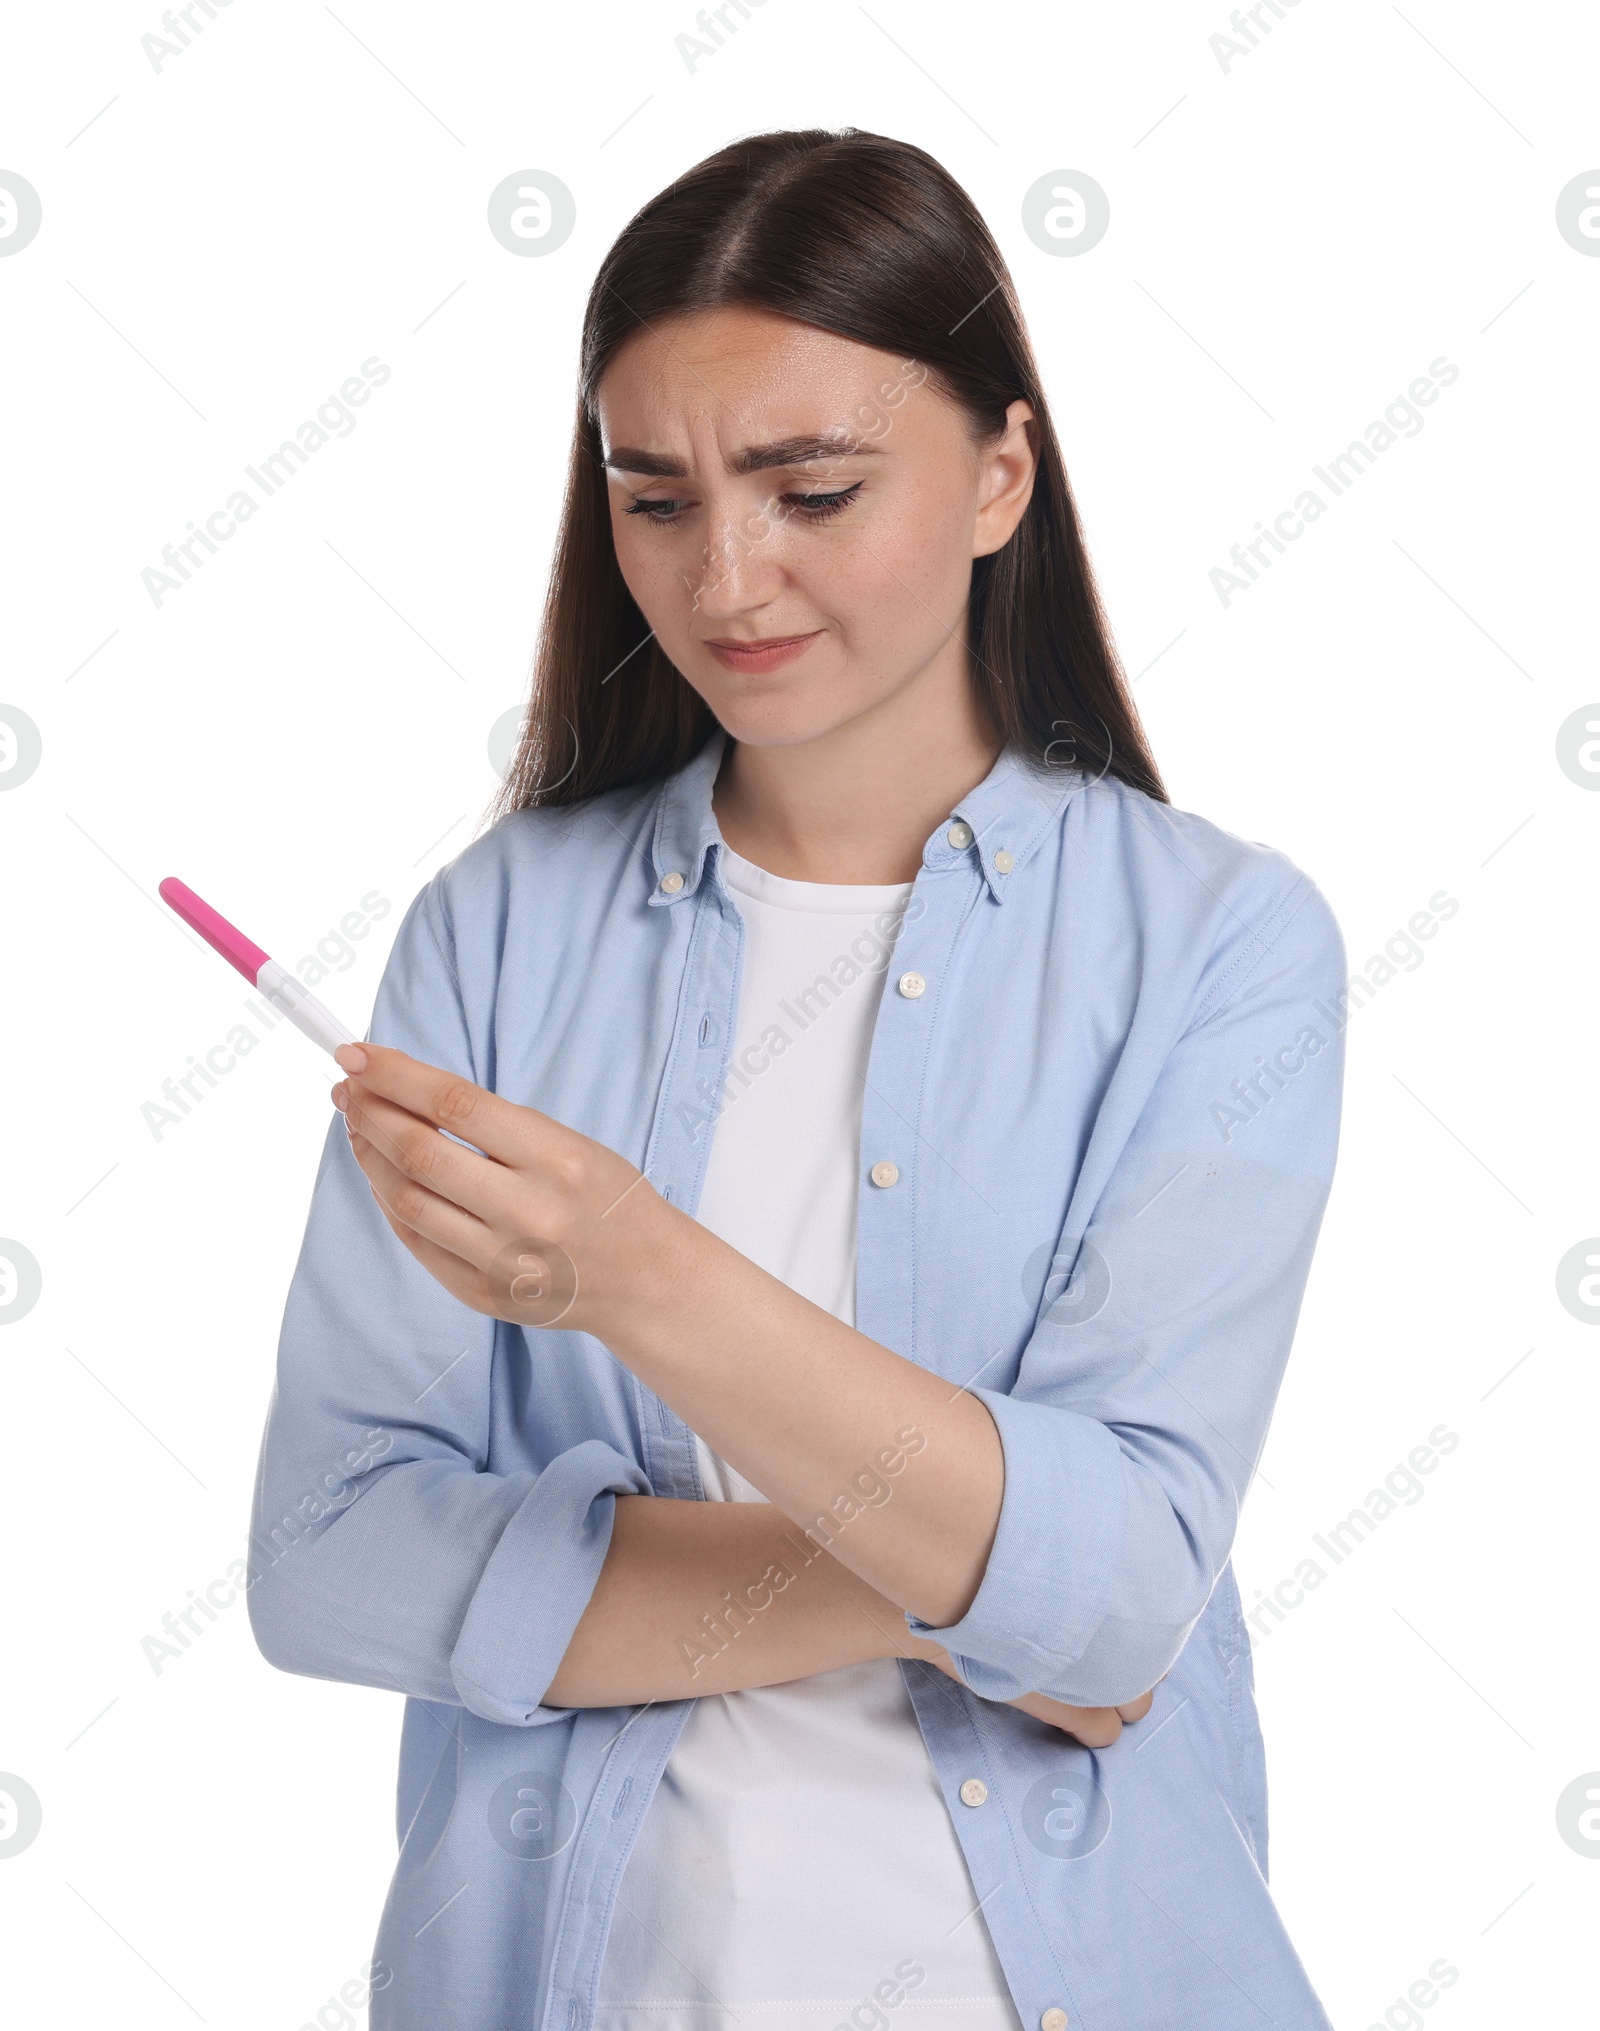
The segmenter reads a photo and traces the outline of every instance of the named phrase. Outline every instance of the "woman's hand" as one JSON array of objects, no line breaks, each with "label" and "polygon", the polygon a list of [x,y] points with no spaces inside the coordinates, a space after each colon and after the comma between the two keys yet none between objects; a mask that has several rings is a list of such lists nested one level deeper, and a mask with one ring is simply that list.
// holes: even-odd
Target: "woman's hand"
[{"label": "woman's hand", "polygon": [[1026,1695],[1009,1703],[1070,1735],[1085,1747],[1096,1749],[1107,1747],[1117,1740],[1125,1723],[1135,1723],[1147,1715],[1153,1702],[1153,1689],[1132,1702],[1109,1708],[1085,1708],[1066,1705],[1036,1693]]},{"label": "woman's hand", "polygon": [[[1143,1720],[1153,1703],[1153,1689],[1130,1702],[1114,1707],[1079,1707],[1060,1702],[1038,1693],[1027,1694],[1007,1703],[1067,1734],[1087,1749],[1105,1749],[1118,1739],[1124,1725]],[[947,1653],[939,1646],[927,1643],[918,1646],[918,1655],[957,1682],[962,1683]]]},{"label": "woman's hand", "polygon": [[[336,1059],[352,1077],[334,1088],[333,1100],[344,1112],[353,1152],[394,1234],[434,1278],[471,1309],[518,1324],[603,1331],[604,1295],[619,1296],[638,1267],[640,1213],[671,1214],[634,1166],[615,1152],[554,1120],[396,1050],[365,1043],[341,1047]],[[630,1197],[636,1202],[628,1217],[613,1217]]]}]

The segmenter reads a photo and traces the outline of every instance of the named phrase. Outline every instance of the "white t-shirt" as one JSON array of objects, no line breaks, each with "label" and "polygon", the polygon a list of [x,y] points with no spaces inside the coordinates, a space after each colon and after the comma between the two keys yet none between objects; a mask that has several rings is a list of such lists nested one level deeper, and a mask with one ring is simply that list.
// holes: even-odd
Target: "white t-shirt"
[{"label": "white t-shirt", "polygon": [[[736,2018],[750,2031],[836,2031],[860,2005],[882,2016],[887,1983],[895,2027],[936,2022],[965,2031],[1019,2031],[1019,2025],[896,1660],[885,1658],[775,1686],[699,1698],[676,1745],[623,1876],[601,1979],[594,2031],[721,2031]],[[716,1234],[833,1315],[854,1324],[860,1124],[871,1037],[898,921],[911,886],[816,885],[776,877],[724,849],[723,872],[747,926],[737,1040],[697,1218]],[[764,1501],[762,1494],[697,1440],[702,1479],[709,1499]]]}]

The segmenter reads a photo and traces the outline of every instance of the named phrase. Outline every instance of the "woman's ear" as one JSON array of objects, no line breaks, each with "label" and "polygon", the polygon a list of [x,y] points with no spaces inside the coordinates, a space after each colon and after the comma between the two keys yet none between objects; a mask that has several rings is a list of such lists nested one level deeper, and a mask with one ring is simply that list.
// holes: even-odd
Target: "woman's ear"
[{"label": "woman's ear", "polygon": [[1000,550],[1013,534],[1031,498],[1037,467],[1036,435],[1032,405],[1020,399],[1009,404],[1002,434],[980,456],[978,509],[974,528],[973,557],[988,555]]}]

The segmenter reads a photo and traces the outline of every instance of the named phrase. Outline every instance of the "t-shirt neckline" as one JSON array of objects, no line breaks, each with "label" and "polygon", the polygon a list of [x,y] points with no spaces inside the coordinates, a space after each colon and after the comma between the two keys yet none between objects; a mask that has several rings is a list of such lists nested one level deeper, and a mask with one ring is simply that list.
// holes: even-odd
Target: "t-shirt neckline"
[{"label": "t-shirt neckline", "polygon": [[910,894],[915,883],[883,884],[822,884],[778,876],[739,855],[724,842],[722,846],[722,875],[727,886],[741,896],[776,907],[834,914],[867,914],[900,905]]}]

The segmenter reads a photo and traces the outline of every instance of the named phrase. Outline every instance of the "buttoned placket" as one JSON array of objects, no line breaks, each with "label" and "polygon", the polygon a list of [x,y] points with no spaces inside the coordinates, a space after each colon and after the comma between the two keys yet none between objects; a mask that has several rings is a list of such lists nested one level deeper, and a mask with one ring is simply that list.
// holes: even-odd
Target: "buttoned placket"
[{"label": "buttoned placket", "polygon": [[[680,863],[664,871],[682,877],[669,886],[658,869],[649,902],[668,913],[667,935],[684,944],[682,985],[643,1169],[656,1189],[691,1216],[698,1207],[720,1095],[726,1086],[736,1035],[744,943],[743,920],[720,879],[719,842],[712,820],[695,856],[658,838],[658,859],[663,848]],[[615,1899],[623,1875],[617,1847],[630,1801],[635,1811],[666,1765],[690,1708],[665,1701],[642,1707],[616,1735],[591,1806],[578,1832],[558,1927],[550,1991],[541,2031],[562,2031],[589,2020],[599,1969],[578,1962],[588,1912]],[[655,1495],[704,1500],[693,1429],[634,1376],[643,1463]]]},{"label": "buttoned placket", "polygon": [[[670,890],[662,883],[657,893],[669,895],[673,934],[686,939],[684,976],[657,1114],[646,1156],[645,1172],[658,1192],[692,1216],[696,1212],[704,1183],[716,1121],[723,1106],[736,1041],[745,938],[743,919],[720,876],[720,837],[705,844],[697,868]],[[642,1428],[648,1435],[645,1465],[656,1493],[684,1498],[704,1497],[693,1431],[635,1378]]]},{"label": "buttoned placket", "polygon": [[[1016,861],[1012,850],[958,810],[929,838],[887,966],[901,991],[882,995],[874,1024],[862,1111],[856,1309],[858,1330],[914,1361],[916,1191],[921,1079],[957,941],[974,912],[1000,902]],[[701,756],[705,805],[694,837],[683,823],[689,798],[657,818],[651,908],[668,914],[685,945],[683,982],[644,1168],[657,1190],[692,1216],[698,1204],[737,1036],[745,935],[742,915],[720,876],[721,836],[708,805],[716,761]],[[611,1834],[634,1785],[654,1763],[658,1778],[683,1723],[670,1705],[635,1716],[611,1760],[576,1840],[544,2025],[579,2024],[593,1999],[575,1963],[578,1909],[590,1896],[615,1897],[622,1873],[608,1853]],[[693,1431],[635,1377],[645,1469],[657,1494],[704,1500]],[[914,1666],[901,1665],[938,1775],[949,1796],[975,1798],[984,1781],[970,1776],[973,1750],[984,1753],[969,1695],[958,1694],[961,1718],[933,1706]],[[984,1812],[961,1812],[961,1821],[983,1823],[986,1838],[956,1826],[971,1866],[1001,1865],[1002,1825]]]},{"label": "buttoned placket", "polygon": [[862,1111],[857,1242],[856,1312],[858,1329],[910,1359],[921,1359],[915,1343],[914,1241],[920,1164],[939,1155],[923,1149],[920,1125],[924,1069],[934,1038],[958,941],[971,916],[991,904],[992,890],[982,859],[977,828],[959,809],[929,837],[887,968],[894,989],[881,997],[871,1042]]}]

